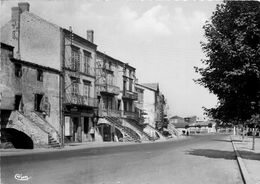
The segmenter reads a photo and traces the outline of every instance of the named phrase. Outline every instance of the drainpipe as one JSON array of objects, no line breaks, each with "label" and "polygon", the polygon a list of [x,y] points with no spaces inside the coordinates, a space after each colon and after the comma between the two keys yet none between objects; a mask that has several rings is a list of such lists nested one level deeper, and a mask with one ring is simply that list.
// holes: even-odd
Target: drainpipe
[{"label": "drainpipe", "polygon": [[60,84],[60,91],[59,89],[60,95],[60,117],[61,135],[61,147],[64,147],[64,127],[65,123],[64,104],[65,97],[64,99],[65,91],[65,73],[64,69],[65,65],[65,39],[64,35],[63,30],[64,29],[60,28],[60,35],[61,42],[60,46],[61,50],[61,67]]}]

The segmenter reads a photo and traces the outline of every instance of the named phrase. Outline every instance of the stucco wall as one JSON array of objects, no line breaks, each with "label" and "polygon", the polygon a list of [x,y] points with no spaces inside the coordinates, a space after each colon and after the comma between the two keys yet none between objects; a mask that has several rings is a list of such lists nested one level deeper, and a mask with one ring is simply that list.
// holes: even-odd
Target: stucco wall
[{"label": "stucco wall", "polygon": [[48,134],[40,129],[39,127],[35,125],[27,118],[18,112],[17,111],[13,111],[11,115],[9,120],[10,120],[6,127],[7,128],[13,128],[24,133],[30,137],[33,141],[35,147],[48,144]]},{"label": "stucco wall", "polygon": [[20,22],[21,21],[20,25],[21,29],[20,30],[20,51],[22,60],[33,61],[33,62],[41,65],[50,67],[55,69],[60,70],[61,66],[60,57],[60,31],[59,27],[52,24],[34,15],[29,12],[25,12],[21,14]]},{"label": "stucco wall", "polygon": [[11,62],[9,58],[9,54],[10,54],[13,52],[5,49],[1,49],[0,71],[0,72],[0,109],[6,109],[10,110],[14,109],[14,91],[12,87],[14,85],[13,82],[12,78],[13,68],[10,64],[11,64]]},{"label": "stucco wall", "polygon": [[147,114],[146,116],[145,114],[145,122],[143,123],[147,123],[153,127],[155,127],[155,92],[151,90],[149,90],[145,88],[144,91],[144,97],[143,108]]},{"label": "stucco wall", "polygon": [[18,30],[19,25],[18,21],[10,21],[1,27],[1,42],[14,46],[14,57],[18,57],[16,53],[18,50],[18,42],[20,36],[20,56],[22,60],[31,61],[37,64],[53,68],[59,70],[61,69],[61,56],[60,58],[61,52],[61,37],[60,28],[54,24],[50,23],[39,17],[29,12],[26,11],[20,14],[20,35],[19,37]]},{"label": "stucco wall", "polygon": [[60,130],[60,117],[59,94],[59,90],[60,76],[56,73],[51,72],[43,69],[43,82],[37,81],[37,69],[33,67],[22,65],[22,75],[20,78],[15,76],[15,68],[14,63],[10,61],[6,55],[9,52],[1,52],[1,66],[0,79],[1,91],[8,90],[2,93],[2,99],[8,98],[8,103],[1,104],[1,109],[5,109],[14,110],[14,103],[15,95],[22,95],[23,112],[28,115],[32,111],[34,111],[34,106],[35,94],[43,94],[47,96],[50,104],[50,115],[46,116],[46,120],[58,131]]}]

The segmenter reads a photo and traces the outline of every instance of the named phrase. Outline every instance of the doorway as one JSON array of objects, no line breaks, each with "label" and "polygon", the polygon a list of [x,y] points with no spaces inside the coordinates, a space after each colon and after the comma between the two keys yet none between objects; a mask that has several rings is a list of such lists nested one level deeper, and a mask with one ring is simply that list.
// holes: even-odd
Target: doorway
[{"label": "doorway", "polygon": [[72,136],[73,140],[71,141],[76,142],[82,142],[81,132],[81,128],[79,120],[79,117],[72,117],[73,134]]}]

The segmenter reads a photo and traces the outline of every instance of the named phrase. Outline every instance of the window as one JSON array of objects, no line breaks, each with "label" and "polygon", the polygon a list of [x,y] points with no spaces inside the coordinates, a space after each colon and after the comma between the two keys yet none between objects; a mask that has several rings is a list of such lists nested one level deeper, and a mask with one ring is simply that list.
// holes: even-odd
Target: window
[{"label": "window", "polygon": [[129,91],[132,91],[133,81],[133,79],[129,79]]},{"label": "window", "polygon": [[113,75],[111,74],[107,74],[107,84],[109,85],[113,85]]},{"label": "window", "polygon": [[20,95],[15,95],[15,99],[14,110],[21,110],[21,106],[22,96]]},{"label": "window", "polygon": [[22,65],[20,64],[15,64],[15,76],[17,77],[21,77],[22,75]]},{"label": "window", "polygon": [[39,69],[37,69],[37,81],[41,81],[42,83],[43,79],[43,71]]},{"label": "window", "polygon": [[71,91],[72,95],[79,95],[79,78],[71,77]]},{"label": "window", "polygon": [[41,103],[43,96],[42,94],[35,94],[35,101],[34,108],[35,106],[35,111],[39,111],[40,113],[41,109]]},{"label": "window", "polygon": [[90,92],[91,82],[89,81],[84,80],[83,83],[83,96],[88,97],[90,97]]},{"label": "window", "polygon": [[127,81],[125,79],[123,82],[123,90],[124,94],[126,90],[126,85]]},{"label": "window", "polygon": [[72,49],[71,65],[71,69],[75,71],[79,71],[80,65],[80,53],[78,49]]},{"label": "window", "polygon": [[87,74],[90,74],[90,67],[91,57],[91,53],[87,51],[83,50],[84,54],[83,67],[83,72]]},{"label": "window", "polygon": [[132,112],[133,106],[133,105],[132,101],[129,101],[129,107],[128,111],[131,112]]},{"label": "window", "polygon": [[127,111],[127,102],[125,101],[123,101],[124,109],[124,111]]}]

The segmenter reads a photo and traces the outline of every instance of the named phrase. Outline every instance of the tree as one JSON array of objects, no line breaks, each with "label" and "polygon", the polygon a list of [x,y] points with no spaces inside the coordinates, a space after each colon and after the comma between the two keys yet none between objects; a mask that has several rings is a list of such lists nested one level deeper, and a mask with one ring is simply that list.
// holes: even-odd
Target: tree
[{"label": "tree", "polygon": [[[256,114],[260,111],[259,107],[260,101],[260,2],[254,1],[226,1],[216,6],[216,9],[211,18],[203,27],[205,34],[206,42],[202,42],[201,45],[206,57],[202,62],[206,66],[201,68],[195,67],[196,70],[202,77],[196,80],[197,83],[209,89],[209,91],[218,97],[218,103],[217,107],[209,109],[205,109],[207,113],[215,119],[225,122],[232,122],[233,124],[242,123],[251,118],[252,114]],[[252,108],[252,102],[256,102],[255,108]]]}]

